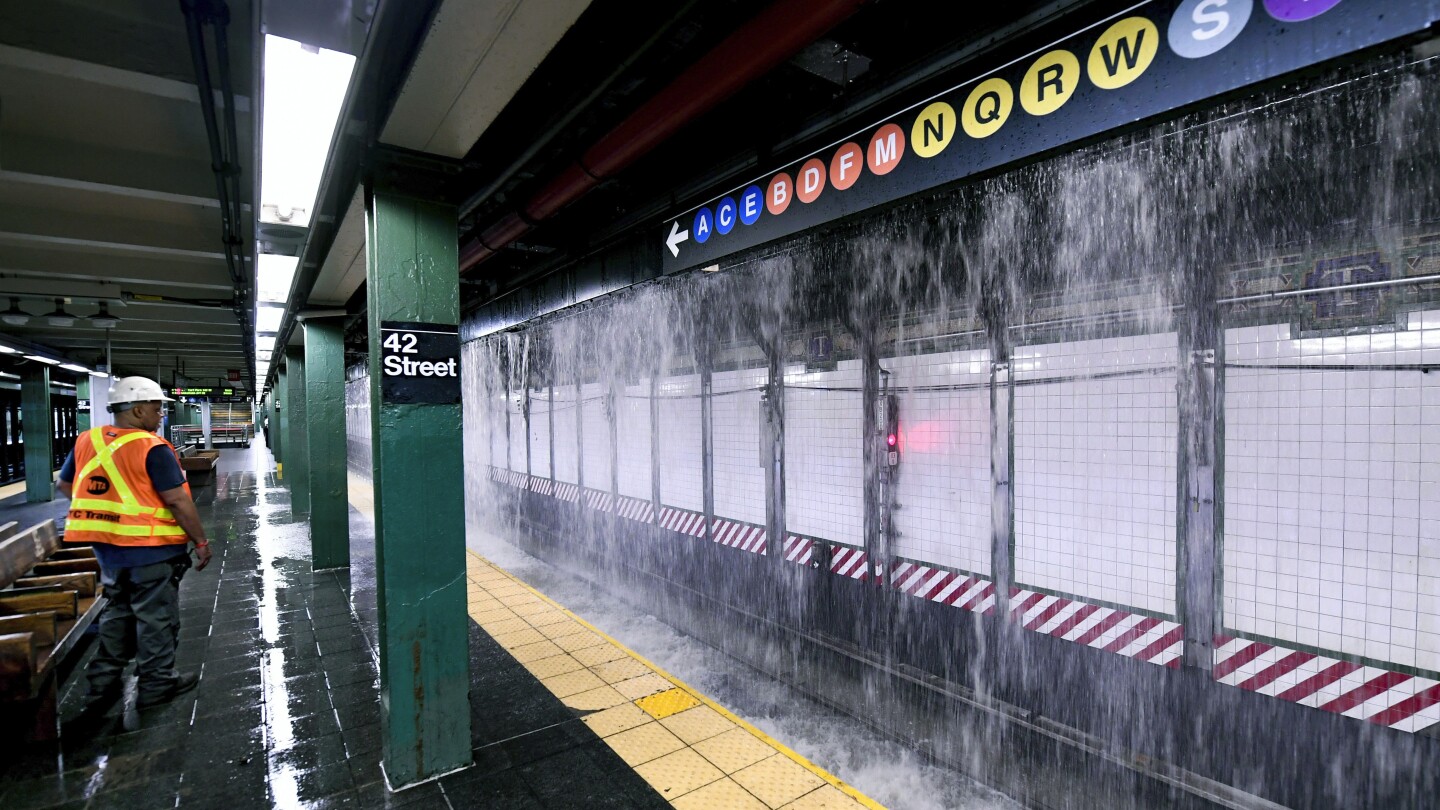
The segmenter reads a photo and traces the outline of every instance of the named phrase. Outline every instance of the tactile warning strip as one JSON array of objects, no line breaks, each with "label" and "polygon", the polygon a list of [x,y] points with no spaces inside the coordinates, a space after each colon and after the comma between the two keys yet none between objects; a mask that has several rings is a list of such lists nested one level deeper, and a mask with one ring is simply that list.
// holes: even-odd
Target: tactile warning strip
[{"label": "tactile warning strip", "polygon": [[880,805],[638,655],[473,551],[467,560],[469,615],[573,711],[583,714],[583,722],[642,777],[677,808],[751,808],[775,810],[801,810],[805,808],[880,808]]}]

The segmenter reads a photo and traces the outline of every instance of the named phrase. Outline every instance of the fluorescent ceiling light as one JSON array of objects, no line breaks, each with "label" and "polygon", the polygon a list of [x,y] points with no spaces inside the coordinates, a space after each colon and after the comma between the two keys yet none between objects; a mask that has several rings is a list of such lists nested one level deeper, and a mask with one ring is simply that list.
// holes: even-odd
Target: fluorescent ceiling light
[{"label": "fluorescent ceiling light", "polygon": [[88,368],[74,364],[66,363],[61,363],[59,367],[68,370],[73,371],[77,373],[86,374],[90,373]]},{"label": "fluorescent ceiling light", "polygon": [[273,333],[278,331],[284,312],[284,308],[260,306],[256,311],[256,333]]},{"label": "fluorescent ceiling light", "polygon": [[263,92],[264,99],[261,167],[261,221],[308,227],[337,122],[352,75],[355,57],[344,53],[305,46],[292,40],[267,34],[264,47]]},{"label": "fluorescent ceiling light", "polygon": [[51,365],[58,365],[60,361],[51,359],[37,355],[25,354],[24,357],[31,360],[40,362]]},{"label": "fluorescent ceiling light", "polygon": [[16,354],[21,353],[17,349],[4,345],[0,345],[0,353],[11,354]]},{"label": "fluorescent ceiling light", "polygon": [[257,300],[261,302],[270,302],[285,303],[288,297],[293,277],[299,262],[298,257],[282,256],[271,254],[259,254],[257,262]]}]

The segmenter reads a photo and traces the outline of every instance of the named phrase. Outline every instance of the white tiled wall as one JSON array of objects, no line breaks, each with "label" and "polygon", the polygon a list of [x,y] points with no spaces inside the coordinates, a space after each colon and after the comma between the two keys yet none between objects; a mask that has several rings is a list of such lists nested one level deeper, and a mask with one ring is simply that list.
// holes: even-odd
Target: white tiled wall
[{"label": "white tiled wall", "polygon": [[[1015,374],[1014,463],[1015,578],[1018,583],[1172,615],[1175,611],[1177,406],[1176,401],[1176,334],[1166,334],[1017,347],[1012,355]],[[1073,378],[1127,371],[1140,373],[1102,379]]]},{"label": "white tiled wall", "polygon": [[758,388],[765,384],[767,374],[765,368],[715,372],[712,381],[712,426],[715,511],[717,516],[764,525],[766,516],[765,495],[765,470],[761,463],[760,442],[760,394]]},{"label": "white tiled wall", "polygon": [[[992,499],[989,352],[981,350],[883,359],[881,366],[891,372],[891,387],[898,392],[902,455],[896,478],[896,509],[893,520],[898,534],[895,550],[899,556],[985,575],[991,572]],[[955,390],[911,390],[907,389],[954,386]]]},{"label": "white tiled wall", "polygon": [[548,390],[530,391],[530,452],[531,474],[540,477],[550,477],[550,442],[549,411],[550,406]]},{"label": "white tiled wall", "polygon": [[[863,507],[862,404],[860,364],[859,360],[840,362],[836,372],[804,373],[802,368],[787,371],[785,381],[785,430],[786,530],[858,546],[863,545]],[[820,388],[842,388],[851,390],[814,390]]]},{"label": "white tiled wall", "polygon": [[554,445],[555,459],[554,477],[558,481],[569,483],[578,483],[578,466],[579,458],[576,421],[578,413],[576,401],[576,387],[572,384],[558,384],[553,388],[554,396],[554,423],[552,440]]},{"label": "white tiled wall", "polygon": [[512,392],[507,402],[507,412],[509,423],[510,436],[509,449],[509,469],[520,472],[526,472],[527,434],[525,420],[522,412],[516,401],[519,394]]},{"label": "white tiled wall", "polygon": [[698,374],[663,378],[659,387],[659,461],[661,500],[663,505],[703,512],[703,493],[701,439],[701,409]]},{"label": "white tiled wall", "polygon": [[627,386],[617,403],[617,423],[619,494],[649,501],[652,495],[650,388],[648,380],[639,384]]},{"label": "white tiled wall", "polygon": [[582,386],[583,440],[584,444],[582,456],[584,485],[591,489],[610,491],[613,485],[611,461],[612,451],[609,418],[606,408],[607,386],[592,383]]},{"label": "white tiled wall", "polygon": [[[1440,362],[1440,311],[1408,316],[1408,330],[1385,334],[1295,339],[1286,325],[1231,329],[1226,334],[1224,614],[1226,628],[1403,665],[1440,671],[1440,373],[1365,367]],[[1244,368],[1276,364],[1316,366],[1312,369]]]}]

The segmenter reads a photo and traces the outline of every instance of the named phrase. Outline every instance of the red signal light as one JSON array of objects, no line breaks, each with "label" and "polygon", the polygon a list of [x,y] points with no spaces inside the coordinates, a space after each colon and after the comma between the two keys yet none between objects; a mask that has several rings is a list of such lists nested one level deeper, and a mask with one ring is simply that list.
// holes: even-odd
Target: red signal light
[{"label": "red signal light", "polygon": [[887,435],[887,445],[890,447],[895,447],[897,444],[897,437],[894,433]]}]

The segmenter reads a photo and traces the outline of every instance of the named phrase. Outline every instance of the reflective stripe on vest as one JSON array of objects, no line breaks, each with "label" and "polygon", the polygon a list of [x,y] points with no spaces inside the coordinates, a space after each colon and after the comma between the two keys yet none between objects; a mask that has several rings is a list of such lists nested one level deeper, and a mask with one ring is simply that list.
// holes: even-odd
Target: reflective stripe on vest
[{"label": "reflective stripe on vest", "polygon": [[[91,448],[95,454],[78,472],[73,480],[78,483],[85,480],[98,469],[105,473],[120,502],[93,498],[72,498],[70,509],[126,517],[150,517],[156,520],[174,521],[173,512],[168,508],[147,506],[139,502],[130,486],[115,464],[114,453],[122,447],[140,439],[154,438],[153,434],[141,431],[126,434],[107,444],[104,439],[104,426],[97,426],[89,432]],[[121,537],[145,538],[152,537],[186,537],[185,531],[177,525],[127,524],[101,519],[79,519],[72,517],[66,521],[67,534],[74,532],[92,532]]]}]

